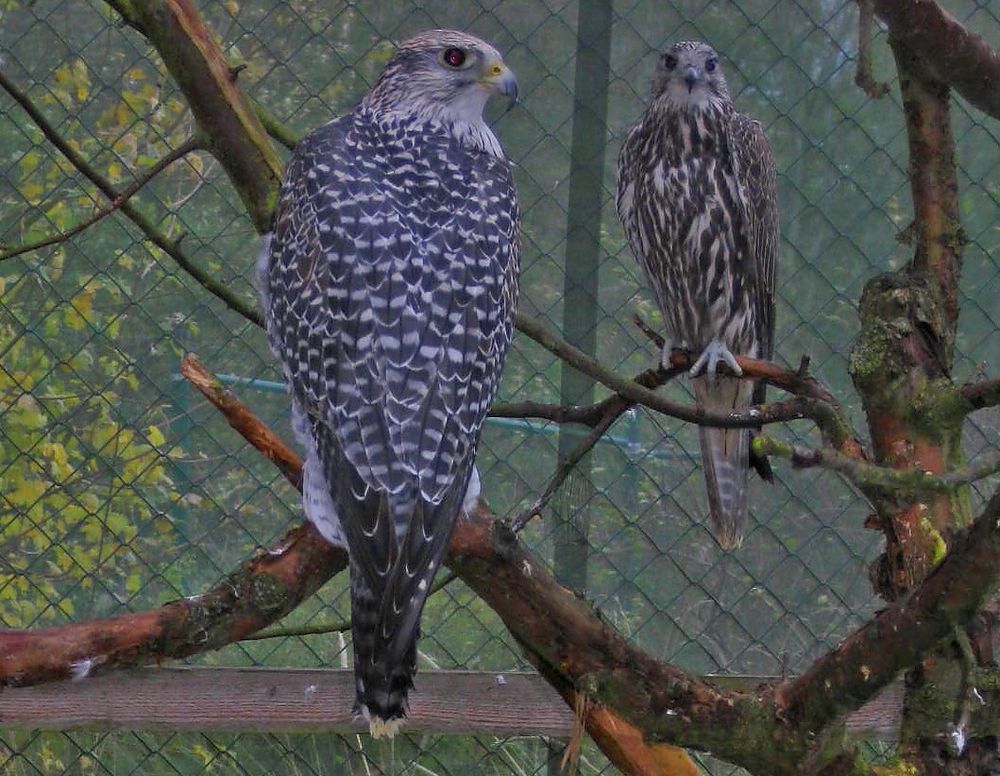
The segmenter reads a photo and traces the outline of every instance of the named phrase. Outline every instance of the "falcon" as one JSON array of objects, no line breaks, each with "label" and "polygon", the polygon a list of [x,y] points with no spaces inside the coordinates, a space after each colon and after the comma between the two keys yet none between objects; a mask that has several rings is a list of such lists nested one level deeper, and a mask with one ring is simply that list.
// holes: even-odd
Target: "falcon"
[{"label": "falcon", "polygon": [[[760,123],[734,109],[716,51],[704,42],[683,41],[670,46],[659,59],[652,82],[650,99],[643,117],[627,134],[618,159],[617,208],[628,242],[646,276],[668,332],[660,361],[667,366],[672,348],[682,348],[698,355],[690,373],[697,404],[711,410],[738,411],[764,400],[765,385],[717,374],[718,364],[726,364],[733,375],[743,374],[734,357],[773,358],[775,265],[779,241],[775,165]],[[717,541],[727,550],[740,546],[748,510],[747,484],[751,430],[700,427],[700,443],[709,499],[710,518]],[[753,462],[767,480],[772,479],[766,461]]]},{"label": "falcon", "polygon": [[280,360],[292,398],[293,428],[306,450],[303,480],[303,511],[322,536],[349,552],[352,636],[356,685],[355,712],[369,720],[371,734],[394,736],[402,720],[415,671],[420,614],[460,512],[472,506],[481,489],[474,461],[483,422],[496,393],[510,339],[517,291],[519,216],[511,170],[495,134],[483,119],[483,107],[494,94],[516,100],[517,82],[496,49],[479,39],[457,31],[433,29],[402,43],[356,109],[316,130],[297,145],[286,170],[273,228],[261,253],[259,272],[270,346]]}]

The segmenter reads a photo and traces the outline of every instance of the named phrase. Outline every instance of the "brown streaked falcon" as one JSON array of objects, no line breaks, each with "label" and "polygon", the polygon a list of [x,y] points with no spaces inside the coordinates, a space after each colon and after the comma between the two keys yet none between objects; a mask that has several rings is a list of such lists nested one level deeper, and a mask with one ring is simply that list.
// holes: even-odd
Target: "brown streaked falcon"
[{"label": "brown streaked falcon", "polygon": [[[734,109],[716,52],[705,43],[686,41],[674,44],[659,58],[645,115],[627,134],[618,161],[617,209],[631,247],[650,284],[668,333],[661,360],[666,365],[674,346],[700,354],[690,372],[697,403],[713,410],[740,410],[764,399],[765,385],[716,374],[719,361],[742,375],[733,355],[769,359],[773,356],[775,271],[779,239],[775,165],[761,124]],[[723,548],[737,548],[742,540],[748,507],[747,486],[751,433],[748,429],[699,428],[713,532]],[[768,480],[770,472],[765,462],[755,462]]]},{"label": "brown streaked falcon", "polygon": [[480,492],[474,459],[484,419],[497,390],[510,336],[517,292],[519,215],[510,165],[481,112],[492,94],[517,99],[516,79],[493,47],[461,31],[433,30],[402,43],[356,109],[313,132],[298,144],[287,167],[273,232],[261,253],[260,279],[270,345],[280,359],[292,394],[293,424],[307,451],[303,487],[304,512],[326,539],[347,548],[350,558],[351,613],[356,685],[355,712],[368,718],[372,735],[393,735],[402,721],[415,668],[421,611],[460,511],[469,508]]}]

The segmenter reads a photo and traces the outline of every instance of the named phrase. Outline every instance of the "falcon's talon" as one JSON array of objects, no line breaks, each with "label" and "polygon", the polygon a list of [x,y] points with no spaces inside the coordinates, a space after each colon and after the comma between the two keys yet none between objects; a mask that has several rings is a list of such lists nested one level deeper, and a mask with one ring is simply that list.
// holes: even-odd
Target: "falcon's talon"
[{"label": "falcon's talon", "polygon": [[742,376],[743,372],[732,353],[724,343],[717,339],[711,342],[703,351],[693,366],[689,369],[689,376],[693,378],[706,374],[710,380],[715,381],[718,376],[718,365],[720,361],[724,362],[736,376]]},{"label": "falcon's talon", "polygon": [[672,366],[671,357],[675,347],[672,341],[668,338],[664,338],[664,342],[661,351],[660,368],[665,371],[670,370]]}]

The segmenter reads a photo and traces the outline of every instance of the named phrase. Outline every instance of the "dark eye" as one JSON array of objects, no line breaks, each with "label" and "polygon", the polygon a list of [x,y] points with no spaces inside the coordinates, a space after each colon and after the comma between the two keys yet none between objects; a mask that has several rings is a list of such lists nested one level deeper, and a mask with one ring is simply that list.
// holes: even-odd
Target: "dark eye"
[{"label": "dark eye", "polygon": [[459,48],[450,48],[445,50],[442,56],[443,62],[449,66],[457,68],[462,66],[466,60],[466,52]]},{"label": "dark eye", "polygon": [[706,72],[712,72],[716,69],[717,61],[715,58],[709,58],[705,64],[705,68]]},{"label": "dark eye", "polygon": [[663,57],[663,61],[664,67],[668,70],[673,70],[677,64],[677,57],[671,54],[668,54]]}]

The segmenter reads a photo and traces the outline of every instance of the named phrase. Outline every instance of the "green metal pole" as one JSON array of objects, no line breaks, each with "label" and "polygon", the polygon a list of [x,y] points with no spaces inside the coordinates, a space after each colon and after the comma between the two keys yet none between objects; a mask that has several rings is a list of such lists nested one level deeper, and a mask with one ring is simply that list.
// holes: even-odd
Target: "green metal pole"
[{"label": "green metal pole", "polygon": [[[601,217],[605,158],[612,6],[610,0],[579,0],[578,15],[573,121],[565,267],[562,333],[568,341],[588,353],[595,354],[598,313],[598,275],[601,247]],[[555,578],[567,587],[582,592],[586,591],[590,512],[594,489],[591,480],[592,461],[589,453],[565,481],[556,497],[552,519],[554,538],[553,563]],[[563,363],[561,375],[560,398],[562,404],[585,404],[593,401],[594,382]],[[580,441],[580,428],[562,425],[559,432],[558,454],[561,463]],[[550,741],[547,772],[553,776],[559,773],[565,741]]]},{"label": "green metal pole", "polygon": [[[612,5],[610,0],[580,0],[578,7],[578,27],[574,92],[575,96],[571,149],[562,331],[567,340],[588,353],[595,353],[598,312],[598,272],[601,248],[601,217],[605,160]],[[558,496],[554,530],[554,569],[557,581],[581,592],[586,588],[587,574],[589,506],[592,499],[591,460],[587,455],[565,482]],[[560,396],[562,404],[585,404],[593,401],[594,382],[589,378],[566,365],[562,367]],[[563,425],[559,433],[558,452],[561,462],[579,442],[580,429]]]}]

